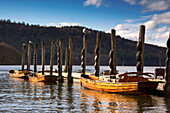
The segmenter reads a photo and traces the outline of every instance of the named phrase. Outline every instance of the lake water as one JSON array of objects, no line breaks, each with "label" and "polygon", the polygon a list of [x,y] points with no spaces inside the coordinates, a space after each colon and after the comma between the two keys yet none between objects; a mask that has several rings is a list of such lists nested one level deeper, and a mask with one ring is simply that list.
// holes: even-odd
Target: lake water
[{"label": "lake water", "polygon": [[[148,112],[152,113],[157,112],[170,112],[170,99],[168,98],[149,95],[149,96],[122,95],[118,94],[102,93],[102,92],[84,89],[82,89],[79,82],[75,82],[71,85],[66,82],[62,83],[58,82],[55,84],[47,84],[40,82],[30,82],[23,79],[9,78],[8,71],[11,69],[21,69],[21,66],[0,66],[0,112],[15,112],[19,113],[20,112],[24,113],[35,112],[62,112],[60,113],[67,112],[133,112],[133,113],[137,112],[141,113],[144,112]],[[117,69],[121,73],[128,71],[136,71],[136,68],[134,66],[128,67],[130,66],[118,66]],[[155,67],[145,67],[144,70],[146,72],[154,72]],[[109,66],[100,66],[101,71],[109,69]],[[80,66],[74,66],[73,69],[75,72],[80,69]],[[87,66],[88,69],[91,69],[91,72],[93,72],[93,66]],[[42,66],[38,66],[38,70],[40,70]],[[46,69],[50,67],[46,66]]]}]

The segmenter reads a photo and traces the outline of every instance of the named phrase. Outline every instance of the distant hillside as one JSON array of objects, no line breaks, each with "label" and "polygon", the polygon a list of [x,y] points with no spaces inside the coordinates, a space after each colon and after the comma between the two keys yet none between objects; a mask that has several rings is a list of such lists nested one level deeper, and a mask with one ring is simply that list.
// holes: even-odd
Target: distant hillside
[{"label": "distant hillside", "polygon": [[20,52],[7,44],[3,42],[0,42],[0,64],[20,64],[21,60],[21,56]]},{"label": "distant hillside", "polygon": [[[52,27],[45,27],[37,25],[33,25],[25,24],[24,22],[20,23],[12,22],[9,20],[1,20],[0,23],[0,42],[4,42],[12,46],[21,52],[22,52],[22,44],[24,43],[28,43],[28,41],[31,41],[38,44],[38,64],[41,64],[41,42],[43,41],[45,42],[46,50],[46,64],[50,64],[50,44],[52,40],[57,42],[61,37],[63,40],[63,64],[64,62],[65,47],[69,45],[68,44],[69,37],[73,37],[73,63],[79,65],[80,65],[81,57],[81,51],[83,44],[83,35],[82,31],[84,27],[78,26],[65,27],[59,28],[51,26]],[[101,65],[108,65],[109,60],[110,42],[110,34],[103,32],[90,29],[89,29],[92,33],[87,35],[87,64],[89,65],[93,65],[94,63],[94,51],[96,42],[96,38],[97,32],[101,32],[102,33],[101,54]],[[124,61],[124,65],[136,65],[136,42],[122,38],[119,36],[116,37],[117,65],[122,65]],[[145,44],[145,46],[144,63],[146,65],[159,65],[159,51],[162,51],[162,65],[164,65],[166,54],[165,56],[166,48]],[[55,52],[55,64],[57,64],[57,55]],[[1,65],[3,63],[1,62],[0,62]],[[57,49],[54,50],[57,51]],[[17,59],[20,60],[20,58]]]}]

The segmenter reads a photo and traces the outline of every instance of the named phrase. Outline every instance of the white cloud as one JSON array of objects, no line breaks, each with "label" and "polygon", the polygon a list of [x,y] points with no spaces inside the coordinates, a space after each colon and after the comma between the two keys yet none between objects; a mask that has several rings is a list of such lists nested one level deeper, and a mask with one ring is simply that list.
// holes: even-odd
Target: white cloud
[{"label": "white cloud", "polygon": [[143,24],[146,26],[146,29],[153,29],[158,27],[158,25],[155,21],[151,20],[148,21]]},{"label": "white cloud", "polygon": [[170,24],[170,11],[168,12],[166,12],[162,14],[156,14],[152,16],[151,20],[148,21],[144,23],[144,26],[145,24],[147,29],[151,29],[158,28],[158,25],[163,24]]},{"label": "white cloud", "polygon": [[144,20],[142,21],[152,18],[153,15],[148,15],[150,16],[141,16],[141,18],[139,19],[128,19],[124,21],[130,23],[141,21]]},{"label": "white cloud", "polygon": [[131,5],[140,5],[145,7],[145,10],[144,8],[143,12],[156,11],[164,11],[170,9],[170,5],[168,4],[170,4],[170,0],[136,0],[138,1],[134,0],[123,0],[126,2],[130,4]]},{"label": "white cloud", "polygon": [[130,4],[131,5],[132,5],[136,4],[136,0],[123,0],[126,2]]},{"label": "white cloud", "polygon": [[114,28],[116,31],[116,35],[120,35],[122,37],[132,40],[137,41],[138,31],[137,26],[140,26],[140,23],[136,24],[119,24]]},{"label": "white cloud", "polygon": [[96,7],[100,7],[102,0],[87,0],[84,2],[84,6],[94,5]]},{"label": "white cloud", "polygon": [[[139,31],[140,25],[144,24],[146,27],[145,38],[145,42],[147,43],[161,46],[166,47],[166,43],[168,38],[169,38],[170,26],[170,11],[161,14],[157,14],[150,16],[149,15],[146,19],[142,19],[145,17],[142,17],[138,19],[128,19],[125,21],[128,23],[120,24],[116,25],[115,27],[116,31],[116,35],[120,35],[120,36],[128,39],[137,41],[139,37]],[[140,20],[145,21],[144,23],[140,23]],[[127,20],[130,20],[130,22],[128,21]]]},{"label": "white cloud", "polygon": [[77,26],[81,24],[79,23],[73,23],[63,22],[58,24],[60,25],[58,26]]},{"label": "white cloud", "polygon": [[170,1],[168,0],[163,0],[165,1],[161,0],[151,0],[145,1],[147,0],[143,0],[139,3],[144,6],[145,6],[145,8],[144,12],[153,11],[162,11],[166,10],[170,8],[170,5],[169,7]]},{"label": "white cloud", "polygon": [[159,32],[163,32],[167,31],[168,27],[167,29],[167,26],[165,26],[160,28],[159,28],[155,31]]}]

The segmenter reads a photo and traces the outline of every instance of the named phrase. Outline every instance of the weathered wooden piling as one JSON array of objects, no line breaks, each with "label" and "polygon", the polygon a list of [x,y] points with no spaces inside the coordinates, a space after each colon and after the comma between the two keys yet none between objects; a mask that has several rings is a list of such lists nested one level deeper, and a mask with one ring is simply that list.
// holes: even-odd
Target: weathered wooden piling
[{"label": "weathered wooden piling", "polygon": [[146,26],[142,25],[140,26],[139,39],[139,40],[137,44],[137,52],[136,56],[137,60],[137,66],[136,64],[137,68],[137,72],[141,72],[142,73],[143,72],[144,60],[144,47],[145,33],[145,27]]},{"label": "weathered wooden piling", "polygon": [[33,60],[34,72],[37,72],[37,44],[35,42],[34,47],[34,56]]},{"label": "weathered wooden piling", "polygon": [[87,50],[87,36],[88,35],[84,34],[83,39],[83,48],[85,48],[85,52],[84,59],[85,57],[84,62],[85,67],[86,65],[86,60],[87,56],[86,58]]},{"label": "weathered wooden piling", "polygon": [[169,34],[169,39],[167,41],[167,45],[166,58],[167,56],[166,61],[166,71],[165,78],[166,82],[164,86],[164,92],[165,96],[170,97],[170,36]]},{"label": "weathered wooden piling", "polygon": [[59,81],[63,81],[62,70],[62,49],[63,43],[63,39],[60,39],[59,41],[58,54],[57,52],[58,58],[58,77],[59,75],[58,79]]},{"label": "weathered wooden piling", "polygon": [[94,63],[95,71],[95,76],[99,76],[100,66],[100,53],[101,39],[101,33],[97,33],[96,47],[95,50],[95,65]]},{"label": "weathered wooden piling", "polygon": [[110,57],[109,63],[110,67],[110,75],[116,75],[117,71],[116,73],[116,30],[112,29],[111,32],[111,50],[109,55]]},{"label": "weathered wooden piling", "polygon": [[50,65],[50,75],[52,75],[53,69],[54,56],[54,54],[55,42],[53,40],[51,43],[51,52]]},{"label": "weathered wooden piling", "polygon": [[31,59],[32,46],[32,42],[29,42],[28,47],[27,60],[27,71],[30,71]]},{"label": "weathered wooden piling", "polygon": [[82,75],[85,75],[85,48],[83,48],[81,52],[81,71]]},{"label": "weathered wooden piling", "polygon": [[23,44],[22,47],[22,56],[21,67],[21,71],[24,71],[25,59],[26,48],[26,44]]},{"label": "weathered wooden piling", "polygon": [[68,58],[68,47],[66,47],[65,58],[65,65],[64,72],[68,72],[68,64],[67,66]]},{"label": "weathered wooden piling", "polygon": [[83,48],[81,52],[81,72],[84,76],[85,75],[86,65],[86,59],[87,45],[87,38],[86,33],[83,38]]},{"label": "weathered wooden piling", "polygon": [[45,62],[45,42],[43,42],[41,43],[42,49],[42,76],[44,74],[44,70]]},{"label": "weathered wooden piling", "polygon": [[71,82],[69,83],[73,82],[72,71],[72,67],[73,53],[73,39],[71,38],[69,38],[69,43],[68,56],[69,60],[68,61],[68,82]]}]

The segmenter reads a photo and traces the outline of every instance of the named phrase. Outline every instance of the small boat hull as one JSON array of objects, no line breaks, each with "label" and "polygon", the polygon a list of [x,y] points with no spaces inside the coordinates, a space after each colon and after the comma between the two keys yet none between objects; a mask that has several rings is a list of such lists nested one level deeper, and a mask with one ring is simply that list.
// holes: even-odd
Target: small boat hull
[{"label": "small boat hull", "polygon": [[26,71],[20,71],[14,70],[10,70],[9,73],[10,77],[15,78],[21,78],[28,79],[28,78],[27,74],[30,72]]},{"label": "small boat hull", "polygon": [[57,81],[57,76],[53,75],[48,75],[36,74],[33,74],[29,75],[29,81],[36,82],[53,82]]}]

